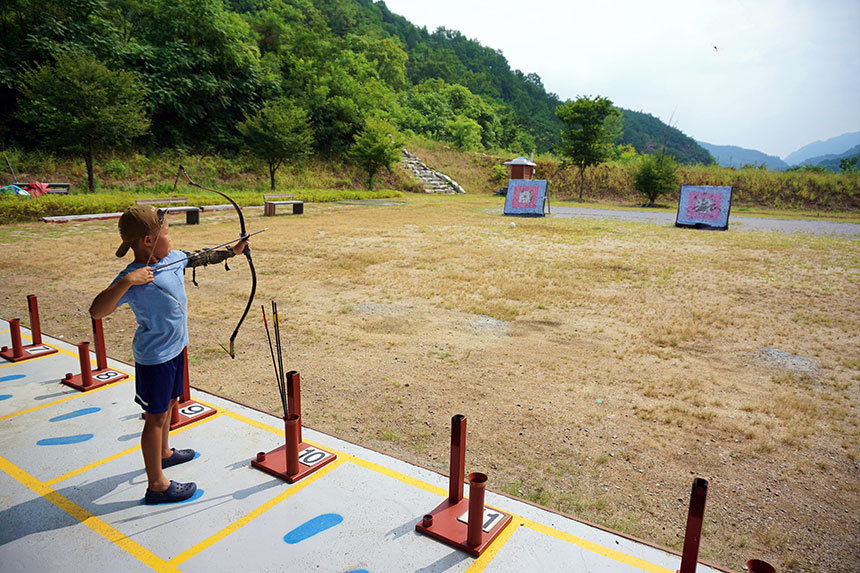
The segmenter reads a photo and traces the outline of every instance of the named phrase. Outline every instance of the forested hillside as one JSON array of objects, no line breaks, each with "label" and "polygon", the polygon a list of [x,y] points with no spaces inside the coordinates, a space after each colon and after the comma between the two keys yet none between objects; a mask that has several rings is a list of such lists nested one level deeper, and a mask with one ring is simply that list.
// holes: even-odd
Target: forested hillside
[{"label": "forested hillside", "polygon": [[666,153],[673,155],[681,163],[702,163],[709,164],[711,155],[694,140],[676,128],[669,126],[650,114],[622,109],[623,132],[619,143],[631,145],[638,151],[644,153],[655,152],[665,145]]},{"label": "forested hillside", "polygon": [[[243,143],[236,125],[270,102],[283,102],[307,115],[313,134],[313,150],[320,155],[341,154],[371,119],[385,121],[395,130],[447,142],[460,149],[503,149],[515,153],[553,150],[562,128],[554,113],[560,98],[546,91],[539,76],[511,69],[503,54],[444,27],[431,33],[390,12],[381,1],[356,0],[6,0],[0,10],[0,135],[5,145],[51,147],[52,141],[38,138],[21,107],[26,96],[22,86],[27,73],[70,55],[96,61],[113,71],[130,72],[144,96],[148,129],[133,144],[143,149],[172,148],[224,154],[241,152]],[[710,156],[694,141],[649,115],[625,110],[622,143],[632,144],[638,151],[651,151],[662,145],[682,162],[707,162]]]},{"label": "forested hillside", "polygon": [[830,154],[807,159],[800,163],[800,166],[820,166],[830,171],[837,172],[841,172],[840,164],[842,159],[860,158],[860,144],[859,144],[844,152],[839,154]]}]

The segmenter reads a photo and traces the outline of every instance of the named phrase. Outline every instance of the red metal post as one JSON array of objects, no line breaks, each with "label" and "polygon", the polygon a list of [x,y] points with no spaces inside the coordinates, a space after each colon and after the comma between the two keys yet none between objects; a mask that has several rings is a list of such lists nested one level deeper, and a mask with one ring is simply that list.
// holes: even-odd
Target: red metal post
[{"label": "red metal post", "polygon": [[465,458],[466,416],[458,414],[452,417],[451,444],[449,481],[449,501],[453,504],[458,502],[463,499],[463,490]]},{"label": "red metal post", "polygon": [[41,345],[42,341],[38,307],[37,299],[36,295],[32,294],[27,296],[30,318],[32,342],[33,345]]},{"label": "red metal post", "polygon": [[469,474],[468,478],[470,486],[469,493],[469,510],[467,526],[467,543],[474,548],[481,544],[483,537],[483,513],[485,493],[485,486],[488,478],[486,474],[474,472]]},{"label": "red metal post", "polygon": [[292,476],[299,472],[298,449],[299,443],[298,436],[300,425],[300,416],[293,414],[285,417],[286,459],[286,471],[287,475]]},{"label": "red metal post", "polygon": [[95,344],[95,348],[97,364],[97,370],[105,370],[108,368],[102,320],[98,319],[92,318],[92,326]]},{"label": "red metal post", "polygon": [[90,361],[89,342],[85,341],[77,344],[79,356],[79,360],[81,369],[81,385],[85,388],[87,388],[93,384],[91,366]]},{"label": "red metal post", "polygon": [[184,359],[184,370],[183,374],[184,378],[183,386],[183,390],[180,401],[184,403],[190,400],[190,383],[189,370],[188,357],[187,346],[183,349]]},{"label": "red metal post", "polygon": [[692,487],[687,521],[682,556],[679,573],[695,573],[698,561],[698,556],[708,484],[707,480],[700,478],[695,478]]},{"label": "red metal post", "polygon": [[12,341],[13,357],[17,359],[24,355],[22,342],[20,328],[20,319],[15,318],[9,321],[11,340]]},{"label": "red metal post", "polygon": [[[288,398],[288,410],[285,414],[288,416],[292,415],[301,416],[300,376],[297,371],[291,371],[286,374],[286,382]],[[302,440],[301,429],[301,425],[298,426],[298,440],[300,444]]]},{"label": "red metal post", "polygon": [[170,423],[171,429],[180,422],[179,404],[179,400],[173,401],[173,406],[171,410]]}]

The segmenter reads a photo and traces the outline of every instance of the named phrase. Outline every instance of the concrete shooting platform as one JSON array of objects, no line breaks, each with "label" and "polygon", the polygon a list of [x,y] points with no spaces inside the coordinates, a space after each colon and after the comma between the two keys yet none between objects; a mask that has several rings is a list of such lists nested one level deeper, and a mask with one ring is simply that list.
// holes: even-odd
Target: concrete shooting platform
[{"label": "concrete shooting platform", "polygon": [[[108,358],[108,366],[131,377],[84,392],[59,383],[67,372],[80,373],[78,346],[43,335],[41,342],[59,352],[17,362],[0,361],[0,571],[164,571],[205,572],[231,570],[356,572],[527,571],[629,572],[675,573],[681,561],[680,555],[493,492],[491,474],[484,504],[512,515],[512,520],[478,558],[415,531],[423,516],[448,498],[448,477],[308,428],[302,428],[302,441],[336,454],[336,459],[293,485],[250,466],[257,452],[268,452],[284,444],[284,420],[198,390],[191,396],[201,406],[218,412],[172,432],[171,445],[197,449],[198,458],[164,471],[171,480],[197,482],[199,490],[190,500],[175,504],[143,505],[146,480],[138,441],[142,425],[140,408],[134,403],[134,367]],[[0,345],[11,345],[10,323],[0,319]],[[29,344],[31,332],[22,327],[22,341]],[[700,563],[698,572],[722,571]]]}]

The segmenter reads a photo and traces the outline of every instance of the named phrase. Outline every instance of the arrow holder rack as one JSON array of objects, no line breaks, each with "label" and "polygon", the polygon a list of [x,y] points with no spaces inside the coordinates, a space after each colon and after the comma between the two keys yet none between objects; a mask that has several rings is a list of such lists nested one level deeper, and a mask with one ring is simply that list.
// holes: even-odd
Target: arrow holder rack
[{"label": "arrow holder rack", "polygon": [[93,340],[95,341],[96,369],[91,369],[91,360],[88,340],[77,344],[81,370],[81,374],[74,375],[68,372],[60,382],[80,391],[87,391],[128,378],[129,375],[114,369],[108,368],[102,320],[93,318],[92,322]]},{"label": "arrow holder rack", "polygon": [[415,526],[416,530],[433,538],[477,557],[481,554],[512,520],[512,515],[484,506],[485,489],[487,478],[485,474],[476,472],[470,473],[467,477],[470,485],[469,498],[463,498],[465,455],[466,416],[456,415],[452,419],[449,488],[449,497],[427,515]]},{"label": "arrow holder rack", "polygon": [[191,399],[190,394],[190,388],[189,365],[187,347],[183,350],[184,355],[183,392],[179,399],[175,402],[171,415],[170,430],[174,430],[202,419],[215,414],[217,410]]},{"label": "arrow holder rack", "polygon": [[12,348],[4,346],[0,349],[0,356],[8,361],[17,362],[55,353],[58,351],[42,343],[38,306],[36,294],[27,295],[31,327],[32,345],[23,345],[21,336],[20,319],[16,318],[9,321]]},{"label": "arrow holder rack", "polygon": [[310,445],[302,441],[301,428],[300,375],[295,371],[286,372],[286,388],[288,400],[288,408],[283,419],[285,426],[285,444],[269,452],[259,452],[251,462],[252,466],[290,483],[294,483],[314,472],[336,459],[336,455],[315,446]]}]

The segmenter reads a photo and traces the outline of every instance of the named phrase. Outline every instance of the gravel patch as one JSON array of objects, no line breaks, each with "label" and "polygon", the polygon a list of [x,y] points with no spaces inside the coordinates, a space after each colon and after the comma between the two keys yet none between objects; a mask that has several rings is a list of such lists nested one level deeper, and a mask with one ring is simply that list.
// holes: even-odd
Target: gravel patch
[{"label": "gravel patch", "polygon": [[818,364],[813,360],[778,349],[769,347],[759,347],[753,354],[753,362],[766,365],[783,367],[788,369],[795,373],[803,375],[812,375],[818,372],[820,368]]}]

